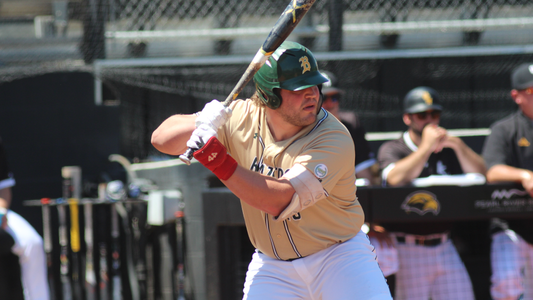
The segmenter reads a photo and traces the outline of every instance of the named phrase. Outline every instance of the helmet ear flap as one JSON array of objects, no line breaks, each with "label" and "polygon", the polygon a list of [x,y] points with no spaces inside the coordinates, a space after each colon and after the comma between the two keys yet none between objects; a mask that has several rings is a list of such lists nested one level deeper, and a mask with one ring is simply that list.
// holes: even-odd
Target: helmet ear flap
[{"label": "helmet ear flap", "polygon": [[[319,90],[319,107],[323,107],[322,106],[324,100],[324,96],[322,91],[323,87],[323,84],[318,84],[317,86]],[[320,110],[319,111],[320,113]]]},{"label": "helmet ear flap", "polygon": [[280,107],[281,105],[282,100],[281,93],[281,89],[277,88],[274,88],[273,91],[273,97],[271,97],[270,102],[271,106],[269,106],[273,109],[276,109]]},{"label": "helmet ear flap", "polygon": [[281,104],[281,100],[280,89],[276,88],[274,88],[272,92],[268,92],[263,89],[256,83],[255,85],[258,92],[258,94],[263,103],[268,107],[272,109],[277,109]]}]

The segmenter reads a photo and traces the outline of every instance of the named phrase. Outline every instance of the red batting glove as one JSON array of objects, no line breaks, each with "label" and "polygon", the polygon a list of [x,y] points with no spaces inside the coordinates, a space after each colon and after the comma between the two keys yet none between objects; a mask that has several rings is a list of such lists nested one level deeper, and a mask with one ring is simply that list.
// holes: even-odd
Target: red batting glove
[{"label": "red batting glove", "polygon": [[198,150],[194,152],[193,156],[203,165],[213,172],[218,178],[222,180],[226,180],[230,178],[235,171],[237,167],[237,163],[227,152],[225,147],[217,138],[213,136],[208,141],[203,147]]}]

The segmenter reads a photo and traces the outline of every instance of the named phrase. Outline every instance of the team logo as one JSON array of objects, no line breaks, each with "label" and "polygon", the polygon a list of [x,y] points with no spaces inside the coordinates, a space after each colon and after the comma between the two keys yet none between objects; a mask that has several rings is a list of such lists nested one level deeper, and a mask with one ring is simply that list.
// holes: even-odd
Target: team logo
[{"label": "team logo", "polygon": [[508,190],[503,189],[501,190],[494,190],[492,194],[491,195],[491,199],[495,200],[510,199],[514,196],[525,196],[529,193],[528,192],[516,189],[512,189]]},{"label": "team logo", "polygon": [[421,97],[427,105],[431,105],[433,104],[433,100],[429,92],[425,91],[424,91],[421,96]]},{"label": "team logo", "polygon": [[218,154],[217,152],[214,152],[212,153],[208,156],[208,161],[210,162],[214,160],[214,158],[215,160]]},{"label": "team logo", "polygon": [[315,168],[314,170],[315,176],[317,176],[319,178],[323,178],[327,175],[328,171],[328,169],[326,165],[322,164],[318,164]]},{"label": "team logo", "polygon": [[524,137],[523,137],[517,142],[519,143],[517,143],[519,147],[528,147],[530,146],[530,142]]},{"label": "team logo", "polygon": [[311,65],[307,56],[302,56],[299,60],[299,61],[301,64],[302,70],[302,74],[303,74],[308,71],[311,71]]},{"label": "team logo", "polygon": [[401,208],[408,213],[410,212],[414,212],[420,215],[424,215],[429,212],[433,213],[434,215],[438,215],[440,211],[440,204],[436,197],[433,193],[426,191],[417,191],[408,195],[403,203],[402,202]]}]

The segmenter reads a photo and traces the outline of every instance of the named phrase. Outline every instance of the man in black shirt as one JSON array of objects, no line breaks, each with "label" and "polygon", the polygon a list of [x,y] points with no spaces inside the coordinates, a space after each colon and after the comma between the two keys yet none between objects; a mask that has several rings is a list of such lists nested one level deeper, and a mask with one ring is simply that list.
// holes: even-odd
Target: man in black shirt
[{"label": "man in black shirt", "polygon": [[[494,123],[491,127],[491,133],[485,141],[482,153],[487,165],[487,182],[494,182],[508,181],[520,183],[533,198],[533,148],[531,144],[533,140],[533,63],[525,63],[517,67],[513,72],[511,78],[512,89],[511,96],[520,109],[511,115]],[[492,276],[491,295],[496,300],[533,299],[533,221],[529,219],[508,219],[498,232],[493,232],[491,250]]]},{"label": "man in black shirt", "polygon": [[[379,149],[378,160],[382,173],[383,184],[387,186],[398,186],[409,185],[414,179],[437,174],[446,175],[469,173],[485,173],[485,166],[482,158],[464,143],[460,138],[451,136],[439,124],[442,107],[438,102],[438,94],[434,89],[427,87],[417,87],[409,92],[404,99],[404,109],[403,120],[409,129],[398,139],[384,143]],[[471,281],[465,267],[449,237],[449,233],[453,224],[446,222],[434,222],[425,224],[401,223],[380,224],[391,233],[398,252],[399,268],[396,274],[396,284],[395,299],[401,300],[454,299],[474,299]]]}]

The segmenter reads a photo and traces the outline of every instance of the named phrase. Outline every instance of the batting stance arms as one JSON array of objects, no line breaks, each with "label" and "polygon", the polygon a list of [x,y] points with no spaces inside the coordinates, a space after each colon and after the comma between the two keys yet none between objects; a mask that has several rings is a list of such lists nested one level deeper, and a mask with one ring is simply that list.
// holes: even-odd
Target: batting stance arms
[{"label": "batting stance arms", "polygon": [[[198,115],[174,115],[163,122],[152,134],[152,143],[159,151],[174,155],[181,154],[188,148],[196,149],[194,157],[217,176],[240,200],[247,230],[251,242],[257,250],[249,266],[244,288],[244,299],[292,298],[297,293],[307,300],[319,295],[325,299],[347,299],[356,294],[362,299],[392,299],[367,237],[360,229],[364,221],[364,215],[355,193],[354,145],[345,127],[321,107],[321,85],[328,80],[319,73],[316,61],[308,49],[295,42],[284,42],[254,76],[256,92],[250,99],[233,101],[227,108],[215,100],[208,103]],[[296,265],[306,265],[305,271],[310,277],[290,275]],[[347,282],[362,282],[357,287]],[[312,283],[303,278],[313,278]]]},{"label": "batting stance arms", "polygon": [[[241,166],[237,166],[232,176],[222,181],[237,197],[251,206],[274,216],[278,216],[288,205],[291,201],[295,191],[289,180],[285,178],[275,178],[251,171]],[[187,148],[187,142],[196,128],[195,123],[197,115],[174,115],[163,122],[154,132],[152,136],[152,142],[155,148],[164,153],[175,155],[182,154]],[[307,90],[303,92],[295,92],[282,90],[282,94],[305,94],[304,97],[312,100],[306,100],[313,103],[316,110],[319,95],[318,88]],[[285,125],[279,126],[280,136],[289,132],[299,130],[298,126],[289,125],[287,130],[283,130]],[[220,102],[215,100],[209,104],[215,106],[223,106]]]}]

